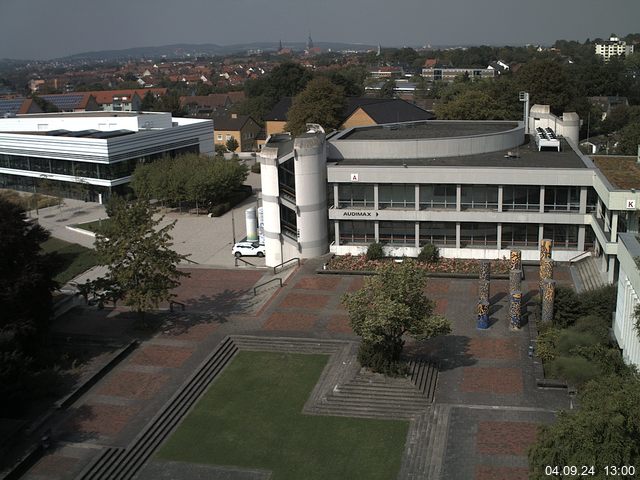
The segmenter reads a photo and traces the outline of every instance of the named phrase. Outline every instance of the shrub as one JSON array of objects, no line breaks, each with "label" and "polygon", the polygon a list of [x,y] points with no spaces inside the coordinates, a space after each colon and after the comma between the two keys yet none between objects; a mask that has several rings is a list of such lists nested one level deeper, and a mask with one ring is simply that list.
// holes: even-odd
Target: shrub
[{"label": "shrub", "polygon": [[417,258],[419,262],[434,263],[438,262],[439,258],[439,251],[438,247],[430,243],[423,246]]},{"label": "shrub", "polygon": [[589,315],[584,317],[579,318],[576,322],[570,329],[571,331],[581,333],[589,333],[593,335],[597,338],[599,343],[607,344],[609,341],[609,329],[610,321],[597,315]]},{"label": "shrub", "polygon": [[259,174],[261,171],[261,164],[258,162],[257,162],[250,167],[251,172]]},{"label": "shrub", "polygon": [[379,260],[384,257],[383,244],[376,242],[369,244],[366,255],[366,259],[370,261],[373,260]]},{"label": "shrub", "polygon": [[553,321],[555,325],[564,328],[575,323],[576,320],[583,315],[580,303],[578,296],[573,289],[565,286],[558,286],[555,293],[554,310],[554,317]]},{"label": "shrub", "polygon": [[225,213],[230,210],[231,206],[229,203],[225,202],[225,203],[214,205],[211,209],[211,213],[213,217],[219,217],[223,215]]},{"label": "shrub", "polygon": [[552,360],[556,357],[557,353],[556,347],[559,335],[561,331],[556,328],[549,328],[544,333],[540,333],[536,342],[536,354],[541,360],[546,361]]},{"label": "shrub", "polygon": [[558,355],[573,355],[576,347],[599,345],[598,339],[596,336],[590,333],[581,332],[577,332],[570,330],[562,330],[558,336],[556,344]]},{"label": "shrub", "polygon": [[595,315],[607,320],[608,324],[611,322],[612,314],[616,307],[617,293],[616,285],[610,284],[591,291],[584,292],[578,295],[578,298],[582,308],[582,314],[579,316]]},{"label": "shrub", "polygon": [[399,360],[403,344],[375,343],[363,340],[359,346],[358,355],[358,360],[361,365],[375,372],[393,376],[399,376],[407,373],[407,366]]},{"label": "shrub", "polygon": [[601,375],[601,371],[598,365],[582,357],[576,356],[569,356],[567,357],[559,357],[546,363],[545,370],[551,377],[562,379],[573,384],[580,385]]}]

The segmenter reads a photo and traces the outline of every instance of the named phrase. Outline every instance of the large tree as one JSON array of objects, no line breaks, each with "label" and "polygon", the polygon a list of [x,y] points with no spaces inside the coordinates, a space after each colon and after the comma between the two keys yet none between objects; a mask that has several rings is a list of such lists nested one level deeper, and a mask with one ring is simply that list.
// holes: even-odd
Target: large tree
[{"label": "large tree", "polygon": [[338,128],[342,114],[345,108],[345,97],[343,88],[334,84],[326,78],[320,77],[311,81],[303,91],[294,98],[293,103],[288,113],[288,120],[286,129],[296,135],[305,131],[306,123],[317,123],[321,125],[326,129],[333,129]]},{"label": "large tree", "polygon": [[178,264],[187,257],[172,250],[172,240],[170,233],[176,222],[160,227],[163,218],[154,218],[155,209],[146,201],[142,200],[129,204],[120,199],[111,204],[112,212],[111,220],[103,235],[98,235],[95,245],[99,263],[107,267],[106,275],[89,284],[93,290],[107,299],[120,300],[144,317],[145,313],[158,307],[161,302],[170,300],[175,296],[171,291],[180,284],[180,278],[188,275],[177,268]]},{"label": "large tree", "polygon": [[36,223],[27,220],[24,210],[19,206],[0,197],[0,309],[0,343],[6,340],[12,345],[31,352],[37,349],[37,343],[33,341],[47,329],[51,312],[52,292],[56,286],[52,278],[55,266],[53,256],[41,253],[40,245],[49,237],[49,233]]},{"label": "large tree", "polygon": [[451,328],[448,319],[434,313],[435,303],[423,294],[427,279],[425,271],[409,260],[401,264],[388,264],[380,268],[375,275],[367,278],[362,289],[344,296],[342,301],[348,312],[353,331],[362,338],[359,354],[359,359],[362,364],[374,370],[389,373],[398,373],[405,335],[422,340],[449,333]]},{"label": "large tree", "polygon": [[539,104],[550,105],[553,111],[559,113],[563,113],[573,100],[576,93],[576,87],[573,80],[569,75],[567,67],[556,60],[552,59],[534,59],[523,66],[517,73],[515,77],[518,84],[522,90],[529,92],[532,104]]},{"label": "large tree", "polygon": [[637,473],[640,463],[640,383],[640,379],[637,374],[612,375],[596,379],[586,384],[579,397],[580,408],[572,412],[561,412],[555,423],[541,428],[536,441],[529,452],[530,478],[534,480],[550,478],[545,472],[545,466],[551,466],[590,465],[595,466],[598,472],[598,478],[604,478],[604,466],[613,466],[634,465]]}]

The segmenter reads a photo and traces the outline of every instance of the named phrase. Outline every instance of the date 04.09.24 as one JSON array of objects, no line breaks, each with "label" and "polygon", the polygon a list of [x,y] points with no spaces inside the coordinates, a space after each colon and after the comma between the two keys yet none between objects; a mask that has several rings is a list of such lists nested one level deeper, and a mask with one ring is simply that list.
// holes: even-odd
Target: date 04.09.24
[{"label": "date 04.09.24", "polygon": [[598,473],[603,474],[608,477],[631,478],[635,476],[636,470],[634,466],[623,465],[623,466],[608,465],[598,469],[594,466],[583,465],[581,466],[545,466],[545,476],[562,477],[594,476]]}]

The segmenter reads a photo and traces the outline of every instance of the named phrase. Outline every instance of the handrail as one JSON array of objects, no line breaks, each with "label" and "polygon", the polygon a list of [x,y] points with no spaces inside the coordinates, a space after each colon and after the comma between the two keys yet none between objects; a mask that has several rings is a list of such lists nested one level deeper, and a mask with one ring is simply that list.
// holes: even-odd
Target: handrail
[{"label": "handrail", "polygon": [[186,258],[182,259],[189,263],[195,264],[199,264],[199,263],[192,260],[188,258]]},{"label": "handrail", "polygon": [[569,263],[572,263],[577,260],[582,258],[579,257],[587,256],[591,256],[592,252],[589,250],[581,253],[570,259],[569,258]]},{"label": "handrail", "polygon": [[283,283],[281,278],[277,277],[279,278],[274,278],[268,281],[261,284],[257,285],[253,288],[254,296],[258,295],[257,294],[257,289],[259,288],[275,281],[278,281],[279,283],[279,287],[281,288],[283,287]]},{"label": "handrail", "polygon": [[255,267],[256,265],[243,259],[244,258],[236,257],[235,258],[235,266],[238,267],[238,261],[240,261],[250,266],[251,266]]},{"label": "handrail", "polygon": [[300,266],[301,262],[300,263],[300,258],[296,257],[294,257],[279,264],[273,267],[273,273],[276,274],[277,268],[282,267],[294,261],[298,262],[297,263],[297,266]]}]

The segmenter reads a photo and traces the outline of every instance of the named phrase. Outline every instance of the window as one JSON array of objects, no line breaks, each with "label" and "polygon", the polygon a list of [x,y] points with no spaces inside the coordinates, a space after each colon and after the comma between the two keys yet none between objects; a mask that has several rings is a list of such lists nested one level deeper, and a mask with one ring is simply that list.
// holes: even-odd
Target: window
[{"label": "window", "polygon": [[229,134],[226,135],[226,140],[228,141],[233,137]]},{"label": "window", "polygon": [[461,247],[488,246],[497,246],[497,224],[493,223],[461,223],[461,234],[460,232]]},{"label": "window", "polygon": [[385,221],[379,223],[379,236],[380,242],[382,242],[394,245],[415,245],[415,222],[383,222]]},{"label": "window", "polygon": [[456,209],[456,199],[457,195],[456,190],[456,185],[428,185],[420,185],[420,196],[419,200],[421,209]]},{"label": "window", "polygon": [[222,134],[218,134],[217,136],[217,140],[220,141],[224,140],[223,139],[223,135]]},{"label": "window", "polygon": [[367,245],[371,243],[375,242],[375,229],[374,222],[370,221],[339,221],[339,241],[341,245],[352,244],[363,244]]},{"label": "window", "polygon": [[484,209],[482,210],[492,209],[497,210],[498,202],[498,190],[497,186],[473,185],[462,185],[461,204],[462,209]]},{"label": "window", "polygon": [[545,188],[545,211],[560,212],[578,212],[580,207],[580,187],[565,187],[567,186],[555,187],[550,186]]},{"label": "window", "polygon": [[456,246],[456,223],[450,222],[420,222],[419,239],[419,244],[422,246],[430,243],[439,246]]},{"label": "window", "polygon": [[374,208],[374,186],[365,184],[340,184],[338,191],[339,198],[338,201],[338,208],[352,208],[357,207],[370,208],[370,209]]},{"label": "window", "polygon": [[278,169],[279,182],[279,186],[283,194],[287,195],[295,199],[295,164],[293,159],[289,159],[281,164]]},{"label": "window", "polygon": [[578,225],[566,225],[546,224],[544,227],[544,238],[550,238],[553,242],[553,247],[559,249],[577,249]]},{"label": "window", "polygon": [[288,236],[293,239],[297,240],[298,235],[297,230],[297,218],[296,213],[292,210],[285,207],[281,207],[280,212],[281,230],[283,234]]},{"label": "window", "polygon": [[540,205],[540,186],[513,186],[509,185],[503,187],[503,203],[502,207],[504,211],[515,211],[522,210],[539,211]]},{"label": "window", "polygon": [[538,248],[538,242],[539,228],[538,224],[502,224],[502,245],[506,247],[516,246],[521,247],[529,247]]},{"label": "window", "polygon": [[399,208],[404,209],[409,208],[413,209],[415,206],[415,186],[406,184],[395,184],[391,185],[379,185],[379,195],[378,208]]}]

